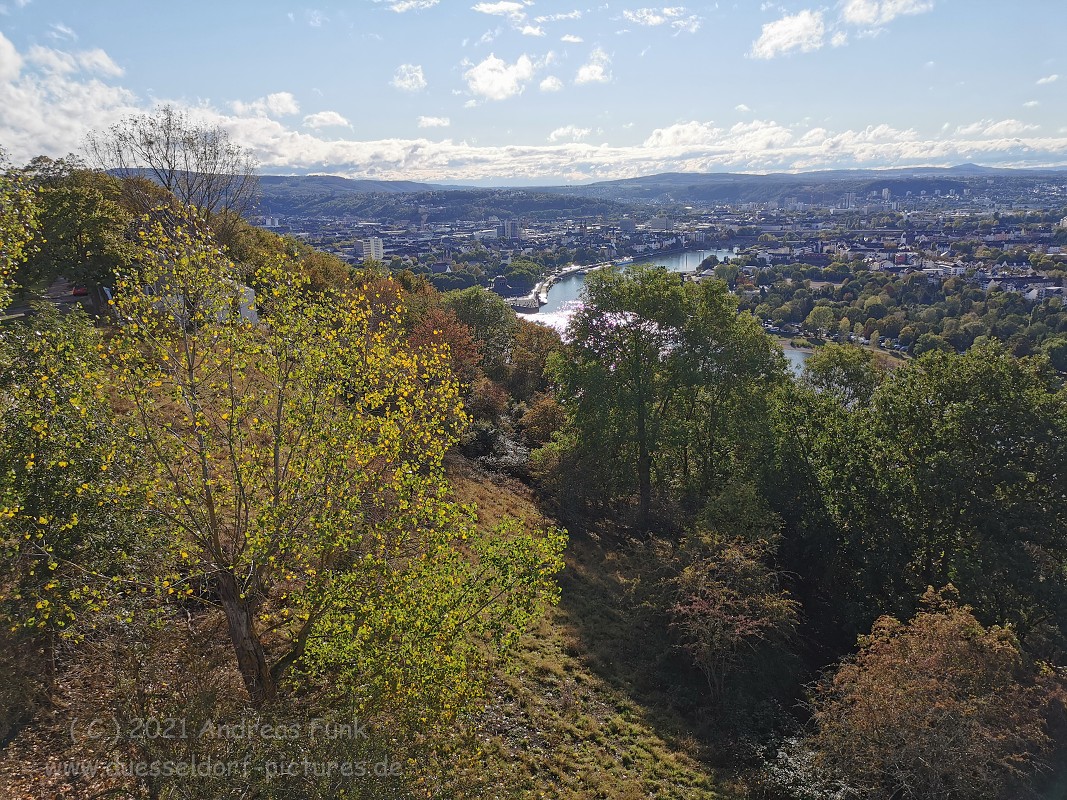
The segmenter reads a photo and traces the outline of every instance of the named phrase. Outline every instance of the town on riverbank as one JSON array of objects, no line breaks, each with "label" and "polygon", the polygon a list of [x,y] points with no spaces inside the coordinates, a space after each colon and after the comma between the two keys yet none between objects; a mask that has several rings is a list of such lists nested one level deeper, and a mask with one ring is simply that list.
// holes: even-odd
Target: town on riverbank
[{"label": "town on riverbank", "polygon": [[756,315],[773,335],[789,340],[805,334],[817,341],[846,341],[901,355],[939,349],[963,352],[978,340],[991,338],[1007,342],[1015,353],[1048,352],[1060,369],[1067,369],[1067,328],[1063,311],[1067,254],[1067,176],[1027,179],[990,178],[868,181],[865,192],[852,189],[830,199],[792,196],[760,202],[681,204],[664,201],[584,207],[601,213],[577,215],[560,200],[560,209],[521,216],[527,194],[512,189],[493,196],[497,213],[477,213],[461,202],[464,192],[456,192],[457,208],[449,208],[447,192],[435,193],[436,207],[421,206],[406,219],[394,199],[387,217],[366,219],[298,216],[261,218],[260,223],[358,264],[375,263],[392,272],[411,272],[443,291],[481,286],[503,297],[516,311],[536,315],[562,281],[573,292],[573,278],[589,271],[638,262],[660,263],[701,250],[714,256],[685,266],[685,280],[723,280],[738,297],[740,308]]}]

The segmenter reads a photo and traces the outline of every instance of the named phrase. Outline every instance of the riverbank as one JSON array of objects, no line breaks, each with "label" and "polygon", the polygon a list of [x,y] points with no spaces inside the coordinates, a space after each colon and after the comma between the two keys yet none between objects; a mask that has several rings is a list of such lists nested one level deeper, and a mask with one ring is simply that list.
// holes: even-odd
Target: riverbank
[{"label": "riverbank", "polygon": [[[827,340],[816,342],[809,339],[775,337],[775,341],[787,355],[791,352],[802,355],[805,360],[819,348],[834,342]],[[884,349],[867,345],[853,345],[869,351],[873,354],[875,360],[881,367],[891,369],[912,358],[906,353]]]},{"label": "riverbank", "polygon": [[507,299],[508,303],[513,309],[522,313],[534,313],[548,302],[548,294],[551,288],[562,279],[575,274],[582,274],[612,266],[615,262],[607,262],[591,265],[570,264],[543,277],[535,286],[531,292],[520,297]]},{"label": "riverbank", "polygon": [[[521,313],[536,314],[544,306],[551,303],[549,293],[556,284],[568,278],[615,266],[624,268],[636,264],[660,263],[673,272],[692,272],[698,267],[699,259],[688,258],[693,255],[703,258],[712,253],[722,258],[732,256],[733,252],[722,249],[671,248],[637,256],[590,264],[571,264],[556,270],[540,279],[531,292],[520,297],[506,299],[510,306]],[[577,298],[568,296],[568,301]]]},{"label": "riverbank", "polygon": [[794,343],[799,340],[779,337],[776,337],[775,342],[784,350],[791,350],[810,354],[814,352],[817,346],[821,346],[810,342],[798,345]]}]

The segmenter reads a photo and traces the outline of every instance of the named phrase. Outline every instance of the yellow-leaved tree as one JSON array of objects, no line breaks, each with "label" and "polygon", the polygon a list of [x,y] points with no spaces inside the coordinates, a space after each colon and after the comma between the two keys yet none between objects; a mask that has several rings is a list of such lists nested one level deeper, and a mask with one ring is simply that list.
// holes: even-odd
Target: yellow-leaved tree
[{"label": "yellow-leaved tree", "polygon": [[26,257],[27,249],[37,228],[37,207],[33,200],[33,193],[24,179],[12,170],[5,168],[4,152],[0,149],[0,310],[5,309],[11,301],[12,291],[11,277],[17,267]]},{"label": "yellow-leaved tree", "polygon": [[217,605],[222,610],[241,676],[253,705],[263,705],[298,680],[321,680],[344,692],[356,707],[417,708],[420,717],[451,714],[477,693],[483,666],[521,633],[545,603],[554,600],[564,538],[560,531],[526,531],[518,522],[484,534],[474,526],[472,511],[451,503],[442,463],[465,421],[445,344],[409,347],[401,323],[402,310],[372,297],[310,291],[306,281],[283,263],[257,269],[241,285],[239,272],[192,217],[179,224],[146,221],[140,233],[142,254],[135,272],[120,277],[114,302],[121,331],[112,341],[110,356],[116,386],[128,404],[131,444],[147,453],[154,472],[149,506],[169,545],[159,556],[175,565],[159,585],[163,594]]}]

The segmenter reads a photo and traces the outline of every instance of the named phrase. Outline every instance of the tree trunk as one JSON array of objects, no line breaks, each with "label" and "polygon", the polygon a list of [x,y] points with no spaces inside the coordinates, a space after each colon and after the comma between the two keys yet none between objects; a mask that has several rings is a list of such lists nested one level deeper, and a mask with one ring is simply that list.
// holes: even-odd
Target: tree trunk
[{"label": "tree trunk", "polygon": [[263,647],[255,633],[251,608],[245,599],[241,598],[235,578],[230,572],[222,571],[217,580],[220,602],[226,616],[230,636],[238,663],[238,667],[251,701],[257,707],[276,697],[276,683],[269,668]]},{"label": "tree trunk", "polygon": [[638,449],[637,467],[639,484],[639,525],[645,532],[649,529],[651,510],[651,455],[649,450],[645,410],[642,397],[638,405],[636,430]]}]

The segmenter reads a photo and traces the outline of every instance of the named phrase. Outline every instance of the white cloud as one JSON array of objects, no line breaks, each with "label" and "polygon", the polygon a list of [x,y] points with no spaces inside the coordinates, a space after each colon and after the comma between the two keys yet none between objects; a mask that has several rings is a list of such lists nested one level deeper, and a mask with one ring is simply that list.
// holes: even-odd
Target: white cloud
[{"label": "white cloud", "polygon": [[686,18],[672,21],[671,26],[676,32],[676,34],[685,33],[696,33],[700,28],[702,24],[702,19],[696,15],[691,15]]},{"label": "white cloud", "polygon": [[317,10],[309,10],[305,12],[305,17],[308,25],[312,27],[320,27],[325,23],[329,21],[321,11]]},{"label": "white cloud", "polygon": [[417,122],[418,128],[441,128],[450,126],[450,119],[446,117],[437,117],[419,116]]},{"label": "white cloud", "polygon": [[236,114],[240,116],[248,115],[273,117],[298,114],[300,110],[299,104],[290,92],[277,92],[247,103],[240,101],[234,101],[231,106]]},{"label": "white cloud", "polygon": [[573,142],[484,146],[450,140],[406,139],[325,141],[309,134],[294,132],[275,120],[245,117],[219,119],[239,143],[253,148],[266,170],[321,168],[328,163],[331,172],[357,177],[435,181],[470,179],[572,181],[630,177],[660,172],[763,171],[915,165],[948,165],[973,160],[988,164],[1041,163],[1067,163],[1067,138],[985,139],[979,136],[959,140],[924,139],[911,130],[898,130],[882,125],[860,130],[836,131],[787,127],[765,120],[719,129],[710,123],[693,123],[700,135],[680,136],[662,132],[637,145],[625,147]]},{"label": "white cloud", "polygon": [[[439,0],[390,0],[388,3],[388,8],[397,13],[402,13],[413,10],[422,10],[431,8],[439,4]],[[381,0],[376,0],[376,2],[381,2]]]},{"label": "white cloud", "polygon": [[118,77],[124,74],[123,68],[116,64],[102,49],[96,48],[91,50],[79,52],[76,56],[79,64],[84,70],[97,73],[111,77]]},{"label": "white cloud", "polygon": [[735,108],[736,111],[743,113],[748,113],[752,110],[745,104],[738,104]]},{"label": "white cloud", "polygon": [[611,61],[610,56],[599,47],[594,49],[586,63],[580,67],[575,78],[575,84],[600,83],[611,82],[612,76],[610,71]]},{"label": "white cloud", "polygon": [[[423,137],[362,140],[324,135],[309,125],[315,114],[304,117],[274,117],[264,114],[237,114],[203,100],[194,105],[174,103],[200,122],[221,126],[239,145],[251,149],[267,173],[310,170],[360,177],[430,181],[470,180],[572,182],[631,177],[662,172],[775,171],[896,166],[944,166],[971,161],[992,166],[1067,166],[1067,128],[1044,136],[1038,128],[1015,119],[992,120],[925,133],[880,124],[860,129],[832,129],[804,123],[788,124],[752,119],[733,126],[698,119],[645,132],[644,140],[630,146],[592,145],[579,127],[561,129],[554,141],[523,144],[521,138],[504,146],[485,146],[469,142]],[[75,70],[51,69],[48,63],[71,64],[62,57],[35,61],[0,34],[0,138],[10,158],[20,164],[39,154],[57,157],[78,150],[88,129],[105,129],[123,117],[149,110],[151,102],[116,84],[111,76],[85,69],[71,53]],[[427,129],[429,134],[442,134],[441,129]],[[534,73],[544,65],[530,63]],[[288,104],[273,102],[276,110]]]},{"label": "white cloud", "polygon": [[548,141],[554,143],[563,140],[578,141],[589,136],[591,129],[587,128],[581,128],[574,125],[568,125],[556,129],[551,132],[548,137]]},{"label": "white cloud", "polygon": [[499,0],[496,2],[480,2],[471,7],[473,11],[489,15],[502,16],[508,17],[516,22],[522,21],[525,17],[525,7],[523,3],[517,2],[510,0]]},{"label": "white cloud", "polygon": [[848,34],[844,31],[836,31],[831,38],[831,46],[836,47],[834,48],[845,46],[848,42]]},{"label": "white cloud", "polygon": [[514,64],[509,64],[491,53],[486,59],[468,69],[464,74],[469,90],[475,95],[491,100],[503,100],[523,92],[526,83],[534,76],[535,66],[530,57],[524,54],[519,57]]},{"label": "white cloud", "polygon": [[307,127],[315,130],[327,127],[351,127],[349,121],[343,116],[337,112],[333,111],[322,111],[304,117],[303,124]]},{"label": "white cloud", "polygon": [[1036,85],[1045,85],[1050,84],[1056,82],[1059,78],[1059,74],[1052,74],[1041,78],[1036,81]]},{"label": "white cloud", "polygon": [[[144,106],[134,94],[125,88],[109,85],[105,79],[115,75],[91,69],[88,61],[79,60],[76,54],[64,54],[48,64],[36,63],[16,50],[0,32],[0,141],[9,158],[17,162],[42,154],[58,157],[79,150],[87,133],[94,129],[105,129],[123,117],[144,110]],[[65,61],[74,65],[72,70],[50,68]]]},{"label": "white cloud", "polygon": [[539,83],[539,89],[543,92],[556,92],[562,90],[564,87],[563,83],[557,76],[548,76]]},{"label": "white cloud", "polygon": [[623,11],[623,16],[626,20],[642,26],[653,27],[664,25],[668,25],[679,32],[696,32],[701,24],[701,19],[697,16],[689,13],[684,6],[677,7],[645,8]]},{"label": "white cloud", "polygon": [[584,41],[582,37],[570,34],[567,34],[561,37],[561,41],[568,43],[576,44],[581,43]]},{"label": "white cloud", "polygon": [[299,104],[293,95],[288,92],[280,92],[271,94],[266,97],[266,105],[269,112],[274,115],[290,115],[297,114],[301,111]]},{"label": "white cloud", "polygon": [[521,31],[522,35],[540,37],[545,36],[545,33],[540,26],[528,25],[524,25]]},{"label": "white cloud", "polygon": [[579,9],[568,12],[539,16],[535,18],[535,22],[540,23],[548,23],[569,20],[576,20],[582,18],[582,13]]},{"label": "white cloud", "polygon": [[12,81],[17,78],[21,70],[23,60],[14,45],[0,31],[0,81]]},{"label": "white cloud", "polygon": [[427,85],[421,65],[407,64],[403,64],[398,66],[391,81],[391,85],[400,90],[410,92],[416,92],[424,89]]},{"label": "white cloud", "polygon": [[969,137],[973,136],[992,137],[1014,137],[1039,129],[1039,126],[1025,123],[1014,119],[1006,119],[1001,121],[983,120],[964,126],[957,127],[955,132],[957,136]]},{"label": "white cloud", "polygon": [[50,38],[56,40],[63,40],[72,41],[77,40],[78,36],[70,27],[60,23],[52,23],[49,30],[46,35]]},{"label": "white cloud", "polygon": [[933,0],[845,0],[842,4],[841,18],[847,23],[858,26],[873,27],[879,27],[887,24],[900,16],[920,14],[930,11],[934,5]]},{"label": "white cloud", "polygon": [[623,10],[623,17],[627,20],[640,25],[649,26],[658,26],[667,23],[672,17],[685,12],[683,8],[676,8],[669,7],[658,10],[653,8],[641,8],[633,11],[627,10]]},{"label": "white cloud", "polygon": [[778,20],[763,25],[761,35],[753,44],[749,55],[754,58],[768,59],[797,50],[801,52],[811,52],[822,47],[825,34],[825,26],[821,11],[804,10],[794,15],[788,15]]},{"label": "white cloud", "polygon": [[1024,103],[1024,107],[1029,108],[1035,108],[1040,106],[1040,102],[1036,100],[1032,100]]},{"label": "white cloud", "polygon": [[[74,52],[67,52],[35,45],[31,47],[27,56],[28,60],[45,71],[64,74],[80,71],[94,73],[110,77],[120,77],[124,71],[102,49]],[[0,75],[4,71],[0,66]],[[0,62],[4,59],[0,54]]]}]

